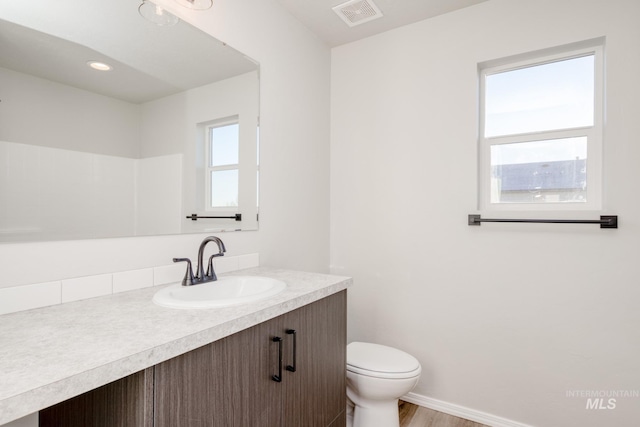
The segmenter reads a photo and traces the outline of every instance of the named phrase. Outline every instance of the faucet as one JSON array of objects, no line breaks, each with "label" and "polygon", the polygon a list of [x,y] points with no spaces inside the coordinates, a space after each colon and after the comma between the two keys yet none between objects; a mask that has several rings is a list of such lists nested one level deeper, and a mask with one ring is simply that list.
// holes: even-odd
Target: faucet
[{"label": "faucet", "polygon": [[[203,282],[216,281],[217,277],[214,271],[213,266],[213,258],[215,257],[224,256],[224,252],[226,252],[226,249],[222,240],[217,237],[213,236],[209,236],[203,240],[199,247],[198,254],[198,264],[196,276],[195,278],[201,283]],[[214,242],[217,244],[219,252],[210,256],[209,258],[207,270],[206,275],[203,267],[203,255],[205,247],[209,242]]]},{"label": "faucet", "polygon": [[[209,236],[202,241],[199,247],[198,254],[198,264],[196,269],[196,273],[194,276],[191,261],[187,258],[173,258],[173,262],[187,262],[187,270],[182,281],[182,286],[190,286],[217,280],[213,265],[213,258],[215,257],[224,256],[226,249],[222,240],[214,236]],[[206,274],[204,270],[204,249],[209,242],[215,242],[218,247],[218,252],[209,257]]]}]

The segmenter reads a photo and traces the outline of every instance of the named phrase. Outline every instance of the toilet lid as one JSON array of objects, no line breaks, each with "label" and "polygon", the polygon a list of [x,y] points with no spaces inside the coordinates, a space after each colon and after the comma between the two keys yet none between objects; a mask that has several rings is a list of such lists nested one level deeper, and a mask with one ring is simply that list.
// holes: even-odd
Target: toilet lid
[{"label": "toilet lid", "polygon": [[354,372],[372,376],[404,378],[409,377],[416,376],[421,372],[421,367],[417,359],[410,355],[398,349],[378,344],[358,342],[352,342],[347,347],[347,369]]}]

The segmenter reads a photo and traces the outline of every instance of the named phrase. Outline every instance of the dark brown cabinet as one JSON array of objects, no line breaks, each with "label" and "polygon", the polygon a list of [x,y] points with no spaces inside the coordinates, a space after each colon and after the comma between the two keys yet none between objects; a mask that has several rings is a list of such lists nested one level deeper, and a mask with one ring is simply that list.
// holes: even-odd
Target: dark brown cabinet
[{"label": "dark brown cabinet", "polygon": [[44,410],[40,414],[40,426],[61,426],[102,426],[107,418],[109,426],[202,427],[346,427],[346,291],[342,291],[250,328],[162,363],[136,374]]},{"label": "dark brown cabinet", "polygon": [[153,367],[113,382],[40,411],[39,416],[39,427],[153,427],[153,408],[149,403],[153,401]]},{"label": "dark brown cabinet", "polygon": [[156,366],[154,379],[155,389],[154,415],[156,427],[218,426],[225,427],[263,426],[312,427],[342,426],[346,401],[345,369],[346,365],[346,293],[342,292],[308,305]]},{"label": "dark brown cabinet", "polygon": [[274,368],[275,347],[268,342],[269,334],[277,332],[278,318],[253,327],[155,366],[155,395],[154,410],[156,427],[209,426],[280,426],[281,408],[274,404],[273,397],[280,389],[280,384],[271,380],[270,375]]},{"label": "dark brown cabinet", "polygon": [[[295,372],[283,371],[282,395],[283,409],[283,426],[291,427],[310,426],[326,427],[330,425],[334,427],[346,425],[345,411],[346,405],[346,291],[335,296],[329,297],[286,314],[282,318],[284,328],[295,331],[296,357]],[[289,365],[293,357],[293,335],[285,335],[284,347],[285,365]],[[332,423],[340,416],[343,422]]]}]

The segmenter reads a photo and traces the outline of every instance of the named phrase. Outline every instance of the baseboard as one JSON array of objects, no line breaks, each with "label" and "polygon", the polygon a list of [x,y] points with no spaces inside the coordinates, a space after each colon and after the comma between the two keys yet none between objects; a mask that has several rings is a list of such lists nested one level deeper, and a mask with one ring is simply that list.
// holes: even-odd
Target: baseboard
[{"label": "baseboard", "polygon": [[417,405],[458,417],[494,427],[532,427],[532,426],[514,421],[466,407],[443,401],[415,393],[411,392],[400,398],[402,400]]}]

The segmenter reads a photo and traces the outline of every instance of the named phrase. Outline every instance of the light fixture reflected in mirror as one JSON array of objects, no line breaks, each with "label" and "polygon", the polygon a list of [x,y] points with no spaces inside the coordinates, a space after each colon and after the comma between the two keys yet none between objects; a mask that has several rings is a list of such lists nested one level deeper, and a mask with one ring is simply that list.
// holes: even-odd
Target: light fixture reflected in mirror
[{"label": "light fixture reflected in mirror", "polygon": [[176,24],[179,20],[177,17],[166,10],[162,7],[148,0],[143,0],[142,4],[139,6],[138,10],[141,16],[153,23],[160,26],[171,26]]},{"label": "light fixture reflected in mirror", "polygon": [[212,5],[212,0],[175,0],[175,2],[185,7],[196,10],[204,10],[209,9]]},{"label": "light fixture reflected in mirror", "polygon": [[87,61],[87,66],[88,66],[93,69],[99,71],[110,71],[114,68],[112,66],[106,63],[100,61],[90,60],[91,61]]}]

